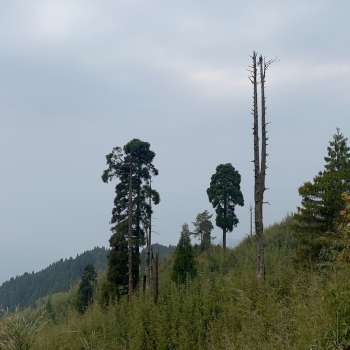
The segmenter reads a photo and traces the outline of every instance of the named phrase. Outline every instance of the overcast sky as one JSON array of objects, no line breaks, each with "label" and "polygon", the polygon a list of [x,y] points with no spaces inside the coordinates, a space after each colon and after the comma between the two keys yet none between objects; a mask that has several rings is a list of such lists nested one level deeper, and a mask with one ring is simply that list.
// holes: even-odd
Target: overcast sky
[{"label": "overcast sky", "polygon": [[251,118],[250,113],[252,88],[247,78],[251,52],[255,49],[270,58],[279,58],[268,73],[267,98],[270,140],[267,200],[272,204],[266,207],[266,224],[276,223],[299,204],[297,189],[305,181],[312,178],[322,166],[327,143],[338,126],[349,136],[350,47],[348,18],[350,3],[346,1],[228,1],[40,0],[5,0],[1,2],[0,29],[0,282],[16,274],[39,269],[58,259],[71,256],[96,246],[106,245],[110,236],[109,223],[114,192],[113,185],[102,184],[101,175],[105,165],[105,156],[115,145],[123,145],[133,137],[149,141],[157,155],[155,162],[161,173],[155,183],[162,200],[154,216],[155,241],[165,244],[176,244],[182,223],[191,223],[198,212],[210,208],[206,194],[210,177],[219,163],[230,162],[240,171],[246,206],[238,211],[240,224],[229,237],[231,244],[245,236],[249,228],[249,205],[252,201],[253,185]]}]

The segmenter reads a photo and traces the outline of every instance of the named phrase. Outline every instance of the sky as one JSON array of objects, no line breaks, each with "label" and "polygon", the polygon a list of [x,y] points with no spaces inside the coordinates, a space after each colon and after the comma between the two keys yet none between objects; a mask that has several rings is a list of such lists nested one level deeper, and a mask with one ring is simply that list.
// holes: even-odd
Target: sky
[{"label": "sky", "polygon": [[[234,245],[249,232],[249,204],[253,202],[253,150],[251,106],[252,90],[247,71],[253,49],[275,61],[267,73],[267,117],[269,121],[269,150],[266,201],[271,203],[265,207],[265,225],[276,223],[299,205],[298,187],[315,175],[322,167],[328,141],[338,126],[349,137],[350,49],[348,31],[349,2],[325,0],[263,1],[253,0],[249,2],[226,0],[218,1],[94,0],[4,0],[0,15],[0,282],[27,271],[35,271],[61,258],[72,256],[94,247],[108,244],[110,219],[115,184],[103,184],[101,175],[105,167],[105,156],[115,146],[121,146],[134,137],[150,142],[156,154],[155,163],[160,173],[154,184],[162,197],[154,215],[154,240],[163,244],[176,244],[183,222],[191,223],[198,212],[208,209],[213,212],[205,192],[217,164],[231,162],[242,175],[242,188],[246,205],[237,209],[240,224],[228,237],[229,244]],[[221,241],[221,232],[216,229],[217,242]]]}]

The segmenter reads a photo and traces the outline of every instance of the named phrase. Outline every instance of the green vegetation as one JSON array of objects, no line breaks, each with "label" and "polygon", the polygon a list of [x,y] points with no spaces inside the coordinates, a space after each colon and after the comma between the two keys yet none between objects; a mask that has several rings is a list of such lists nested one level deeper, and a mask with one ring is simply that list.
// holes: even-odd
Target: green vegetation
[{"label": "green vegetation", "polygon": [[106,156],[107,169],[103,172],[102,178],[103,182],[107,183],[115,179],[119,180],[115,187],[115,193],[114,206],[112,210],[111,229],[113,236],[110,241],[112,252],[109,256],[108,271],[108,281],[111,288],[111,292],[117,291],[119,292],[124,291],[129,293],[129,298],[139,286],[140,274],[140,248],[150,241],[148,231],[151,227],[152,203],[157,205],[160,201],[159,193],[151,187],[151,182],[152,176],[158,175],[158,171],[153,164],[155,154],[150,148],[150,143],[137,139],[133,139],[122,148],[118,147],[113,148],[112,152]]},{"label": "green vegetation", "polygon": [[211,221],[212,215],[206,210],[197,215],[196,219],[193,223],[194,227],[194,232],[193,230],[192,235],[196,238],[200,240],[200,247],[202,251],[207,250],[211,245],[212,236],[211,238],[212,231],[214,227]]},{"label": "green vegetation", "polygon": [[[239,221],[234,209],[245,204],[240,187],[241,175],[230,163],[218,165],[206,193],[216,213],[216,224],[224,231],[222,248],[211,245],[212,217],[207,210],[197,215],[192,234],[187,224],[183,225],[179,242],[173,255],[159,264],[159,253],[152,249],[152,205],[160,203],[159,193],[152,188],[152,177],[159,173],[153,164],[155,154],[147,143],[134,138],[122,148],[116,147],[107,157],[107,168],[101,177],[105,183],[116,179],[114,207],[112,211],[110,247],[107,272],[97,276],[93,263],[85,266],[80,283],[69,292],[52,294],[34,308],[3,315],[0,321],[0,350],[79,350],[83,349],[124,350],[192,350],[257,349],[262,350],[281,349],[350,350],[350,149],[345,138],[338,129],[329,145],[324,168],[312,181],[300,187],[301,205],[297,213],[267,229],[263,230],[263,211],[266,164],[265,73],[270,63],[259,57],[262,115],[261,159],[259,147],[257,96],[257,56],[254,52],[253,63],[254,108],[255,225],[256,235],[247,237],[235,250],[226,248],[226,233],[232,231]],[[200,239],[200,248],[196,249],[191,244],[191,234]]]},{"label": "green vegetation", "polygon": [[[55,293],[68,291],[77,284],[81,277],[84,269],[89,264],[93,265],[99,274],[107,270],[107,261],[108,249],[98,247],[76,256],[75,258],[63,259],[36,273],[26,273],[3,283],[0,287],[0,310],[7,310],[12,311],[18,308],[32,306],[47,296]],[[175,246],[166,246],[158,244],[153,244],[152,249],[158,252],[161,262],[174,252]],[[141,262],[144,266],[146,259],[146,250],[141,250]]]},{"label": "green vegetation", "polygon": [[26,273],[20,276],[11,279],[0,286],[0,309],[6,309],[13,310],[18,307],[27,307],[32,305],[38,300],[50,294],[67,291],[73,287],[80,279],[85,267],[90,264],[94,266],[98,273],[106,270],[107,262],[107,249],[96,247],[73,258],[57,261],[46,268],[38,272]]},{"label": "green vegetation", "polygon": [[[32,350],[95,349],[113,350],[124,349],[216,349],[259,349],[263,350],[280,349],[346,349],[350,341],[348,326],[350,319],[349,299],[350,295],[350,267],[338,261],[326,269],[299,263],[297,251],[299,243],[293,232],[293,218],[288,218],[283,222],[266,230],[266,264],[268,273],[264,284],[257,284],[255,277],[255,239],[248,238],[233,250],[227,249],[227,255],[223,257],[221,248],[210,247],[210,254],[204,253],[196,257],[198,268],[198,276],[184,287],[178,287],[171,280],[172,260],[163,264],[161,270],[161,284],[159,300],[157,304],[147,295],[134,296],[133,303],[128,303],[126,297],[106,308],[95,303],[82,315],[75,311],[74,304],[75,292],[52,297],[52,307],[58,319],[54,322],[47,319],[33,336]],[[20,314],[28,323],[42,316],[41,310]],[[4,333],[8,326],[7,319],[0,327]]]},{"label": "green vegetation", "polygon": [[193,249],[191,245],[189,228],[187,224],[182,225],[182,230],[179,242],[176,249],[173,267],[172,276],[172,280],[177,283],[180,284],[193,280],[197,273],[195,260],[194,253]]},{"label": "green vegetation", "polygon": [[94,265],[87,265],[84,270],[78,289],[77,298],[77,304],[76,306],[79,313],[84,313],[87,309],[94,301],[94,297],[97,280],[97,274],[93,266]]},{"label": "green vegetation", "polygon": [[347,139],[338,129],[329,144],[327,151],[327,155],[324,159],[325,161],[324,170],[317,175],[312,182],[306,182],[299,190],[302,200],[302,204],[297,215],[298,222],[301,229],[309,233],[314,232],[318,233],[323,232],[336,232],[339,221],[339,216],[342,209],[344,209],[344,202],[341,194],[350,192],[350,149],[347,144]]},{"label": "green vegetation", "polygon": [[295,216],[296,220],[295,229],[300,233],[299,238],[301,245],[299,252],[300,256],[305,260],[310,259],[319,263],[328,263],[332,261],[336,253],[339,249],[339,228],[341,217],[341,213],[345,208],[345,204],[343,194],[350,193],[350,149],[347,144],[347,138],[338,130],[331,140],[327,149],[327,155],[324,159],[325,161],[324,169],[314,178],[313,182],[307,182],[299,189],[299,193],[302,197],[301,206]]},{"label": "green vegetation", "polygon": [[207,191],[209,200],[215,209],[216,215],[216,225],[223,230],[223,248],[226,249],[226,232],[232,232],[233,228],[237,225],[239,221],[235,213],[235,209],[236,205],[244,206],[244,202],[243,195],[240,188],[241,177],[238,171],[229,163],[227,164],[221,164],[217,166],[215,174],[212,175],[210,185]]}]

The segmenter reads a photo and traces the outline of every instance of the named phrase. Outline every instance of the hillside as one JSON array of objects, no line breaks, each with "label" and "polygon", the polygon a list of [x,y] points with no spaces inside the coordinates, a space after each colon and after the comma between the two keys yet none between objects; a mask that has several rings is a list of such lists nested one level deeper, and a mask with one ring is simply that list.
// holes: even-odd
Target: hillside
[{"label": "hillside", "polygon": [[93,264],[97,271],[105,271],[107,264],[107,249],[97,247],[89,251],[84,252],[74,258],[62,259],[37,272],[28,273],[12,278],[8,281],[4,282],[0,287],[0,304],[3,309],[8,309],[13,310],[16,306],[26,307],[35,303],[38,299],[50,294],[69,290],[80,278],[86,264]]},{"label": "hillside", "polygon": [[[62,259],[37,272],[28,273],[12,278],[8,281],[4,282],[0,287],[0,308],[6,310],[6,309],[13,310],[17,307],[27,307],[32,305],[39,299],[51,294],[68,291],[78,282],[86,265],[93,264],[98,272],[105,272],[107,265],[107,257],[108,249],[97,247],[89,251],[84,252],[74,258]],[[153,247],[154,251],[158,251],[162,260],[174,251],[174,247],[171,246],[167,247],[156,243]],[[141,251],[141,258],[143,259],[145,255],[145,251]]]},{"label": "hillside", "polygon": [[[128,304],[125,298],[118,303],[103,309],[97,301],[83,316],[74,311],[75,291],[58,298],[53,297],[50,309],[50,318],[32,339],[34,350],[93,349],[115,350],[122,349],[142,350],[147,349],[179,349],[183,350],[202,349],[259,349],[264,350],[279,349],[347,349],[346,344],[350,344],[349,326],[350,322],[349,294],[350,269],[348,265],[334,265],[325,268],[314,264],[299,264],[297,259],[298,245],[289,219],[280,224],[275,225],[266,231],[266,280],[263,285],[257,284],[255,277],[255,245],[253,240],[248,238],[233,250],[229,250],[224,259],[221,248],[214,247],[208,252],[197,256],[199,275],[193,282],[179,289],[170,281],[171,261],[162,265],[160,298],[158,304],[154,304],[150,295],[134,297],[132,304]],[[38,317],[36,313],[30,312],[26,317]]]}]

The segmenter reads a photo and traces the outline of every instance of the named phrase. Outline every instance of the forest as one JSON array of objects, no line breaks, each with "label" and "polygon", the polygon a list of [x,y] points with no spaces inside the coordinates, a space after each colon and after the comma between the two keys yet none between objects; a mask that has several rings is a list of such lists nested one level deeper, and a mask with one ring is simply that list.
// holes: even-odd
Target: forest
[{"label": "forest", "polygon": [[[231,234],[239,223],[237,208],[245,206],[247,202],[241,188],[241,175],[234,162],[218,164],[208,179],[207,188],[203,188],[212,211],[204,210],[198,213],[191,223],[185,222],[178,229],[179,236],[176,248],[169,247],[166,254],[161,252],[161,246],[154,244],[153,213],[162,198],[155,185],[155,180],[162,172],[155,165],[156,152],[150,142],[134,138],[124,145],[115,145],[106,157],[106,168],[101,170],[101,182],[113,185],[114,197],[111,211],[109,249],[97,248],[76,258],[59,262],[36,274],[22,276],[5,283],[0,289],[0,299],[12,307],[3,314],[0,321],[0,349],[67,350],[90,349],[109,350],[128,349],[132,350],[255,349],[350,349],[350,149],[346,135],[336,127],[325,151],[323,168],[299,187],[300,206],[279,222],[268,227],[264,224],[265,216],[264,208],[267,204],[266,191],[274,184],[266,184],[266,173],[273,170],[268,167],[268,154],[275,150],[269,146],[266,80],[275,62],[253,52],[249,68],[252,97],[251,115],[252,129],[251,139],[253,147],[254,204],[251,217],[251,229],[238,247],[230,248],[227,243],[227,235]],[[221,230],[220,246],[213,242],[214,226]],[[28,294],[18,295],[12,291],[18,288]],[[33,292],[31,288],[34,284],[42,286]],[[56,275],[57,285],[51,282]],[[41,297],[40,303],[32,303]]]}]

